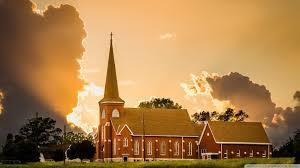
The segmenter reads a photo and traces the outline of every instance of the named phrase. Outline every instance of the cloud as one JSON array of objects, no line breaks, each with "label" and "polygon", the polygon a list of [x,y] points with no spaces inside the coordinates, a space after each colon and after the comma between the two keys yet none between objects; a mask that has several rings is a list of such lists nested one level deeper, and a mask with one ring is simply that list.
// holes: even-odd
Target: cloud
[{"label": "cloud", "polygon": [[[272,100],[270,91],[263,85],[258,84],[250,80],[250,78],[239,73],[235,72],[231,72],[230,74],[222,76],[216,75],[205,75],[204,77],[202,72],[199,76],[194,76],[192,79],[193,83],[187,87],[193,93],[187,96],[197,98],[197,102],[206,102],[204,103],[199,103],[203,106],[209,107],[211,111],[215,110],[213,105],[215,101],[224,105],[224,102],[228,102],[237,110],[241,109],[248,113],[250,121],[259,121],[263,123],[270,138],[274,145],[278,145],[285,141],[295,130],[300,128],[300,123],[297,121],[300,117],[300,106],[290,107],[284,109],[280,107],[276,107],[276,104]],[[299,101],[299,91],[294,94],[294,99]]]},{"label": "cloud", "polygon": [[161,34],[160,37],[161,40],[174,39],[176,38],[176,34],[170,33],[164,33],[166,34]]},{"label": "cloud", "polygon": [[5,134],[9,132],[13,133],[25,122],[26,118],[32,118],[37,111],[44,116],[50,116],[55,118],[60,126],[66,123],[65,115],[71,112],[73,107],[77,105],[77,91],[83,87],[84,82],[79,77],[79,72],[80,66],[78,62],[82,57],[84,50],[82,42],[86,35],[83,23],[74,7],[67,5],[62,5],[58,7],[49,6],[42,14],[35,12],[35,5],[29,0],[0,0],[0,74],[0,90],[4,93],[5,97],[2,101],[4,111],[0,116],[0,143]]},{"label": "cloud", "polygon": [[299,102],[300,102],[300,91],[296,91],[293,97],[294,99],[295,100]]}]

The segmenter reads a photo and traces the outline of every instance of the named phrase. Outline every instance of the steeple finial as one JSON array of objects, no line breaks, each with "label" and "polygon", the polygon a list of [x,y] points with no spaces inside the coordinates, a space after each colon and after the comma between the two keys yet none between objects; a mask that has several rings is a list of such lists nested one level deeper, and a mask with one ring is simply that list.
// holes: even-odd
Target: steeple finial
[{"label": "steeple finial", "polygon": [[118,90],[118,86],[116,72],[114,58],[113,46],[112,41],[112,37],[113,35],[111,31],[110,36],[110,44],[109,57],[107,71],[105,87],[104,97],[100,102],[100,103],[111,102],[117,102],[124,103],[124,102],[119,96]]}]

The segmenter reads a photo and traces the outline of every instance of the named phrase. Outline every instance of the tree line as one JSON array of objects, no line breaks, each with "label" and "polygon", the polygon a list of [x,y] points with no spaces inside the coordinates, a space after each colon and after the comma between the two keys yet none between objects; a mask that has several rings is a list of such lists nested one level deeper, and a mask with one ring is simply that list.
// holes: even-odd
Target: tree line
[{"label": "tree line", "polygon": [[93,136],[82,133],[78,133],[70,132],[62,133],[61,129],[56,127],[56,121],[51,118],[36,117],[31,119],[29,119],[20,129],[17,135],[10,134],[7,135],[6,141],[3,147],[2,154],[0,160],[13,161],[11,162],[18,161],[23,163],[30,162],[35,162],[40,161],[42,153],[48,159],[56,161],[62,161],[66,159],[65,154],[66,152],[69,159],[74,159],[78,158],[82,160],[85,159],[92,159],[95,153],[95,147],[94,143]]}]

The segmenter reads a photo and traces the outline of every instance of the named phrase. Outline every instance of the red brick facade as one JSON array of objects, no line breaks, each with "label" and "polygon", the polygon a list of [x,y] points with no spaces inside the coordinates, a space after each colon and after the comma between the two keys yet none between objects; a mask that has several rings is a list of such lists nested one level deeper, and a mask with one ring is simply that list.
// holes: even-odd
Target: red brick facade
[{"label": "red brick facade", "polygon": [[[201,137],[199,145],[199,149],[201,158],[206,159],[208,159],[208,157],[213,157],[221,159],[238,158],[267,158],[271,157],[272,153],[272,146],[268,144],[244,144],[237,142],[233,144],[221,143],[216,143],[216,142],[210,129],[209,126],[206,126]],[[212,156],[208,156],[209,153]]]}]

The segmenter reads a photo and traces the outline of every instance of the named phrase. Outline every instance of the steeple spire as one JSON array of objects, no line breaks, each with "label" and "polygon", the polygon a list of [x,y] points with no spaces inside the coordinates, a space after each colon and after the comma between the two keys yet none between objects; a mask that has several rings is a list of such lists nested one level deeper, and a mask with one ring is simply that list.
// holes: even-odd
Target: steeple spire
[{"label": "steeple spire", "polygon": [[111,32],[110,37],[110,47],[108,64],[107,71],[105,87],[104,98],[99,102],[102,103],[124,103],[124,102],[119,96],[117,79],[114,58],[112,38],[113,34]]}]

